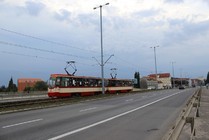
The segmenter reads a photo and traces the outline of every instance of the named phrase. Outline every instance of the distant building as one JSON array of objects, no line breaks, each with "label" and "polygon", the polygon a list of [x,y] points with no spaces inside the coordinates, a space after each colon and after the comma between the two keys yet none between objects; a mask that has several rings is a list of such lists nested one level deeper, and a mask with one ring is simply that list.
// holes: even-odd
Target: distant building
[{"label": "distant building", "polygon": [[37,83],[35,82],[42,81],[44,80],[37,78],[21,78],[17,80],[18,88],[18,92],[24,91],[26,87],[35,87],[33,86]]},{"label": "distant building", "polygon": [[[171,77],[170,73],[160,73],[158,74],[157,74],[158,88],[158,89],[162,89],[162,88],[166,89],[167,88],[171,88],[172,86],[171,81]],[[156,74],[151,74],[149,75],[147,76],[149,77],[156,78]]]},{"label": "distant building", "polygon": [[198,78],[194,79],[191,79],[192,83],[192,86],[199,86],[204,85],[204,79]]},{"label": "distant building", "polygon": [[175,87],[176,87],[182,86],[189,87],[192,85],[192,80],[191,82],[190,78],[172,78],[172,81],[175,81]]},{"label": "distant building", "polygon": [[144,89],[156,89],[157,85],[158,87],[158,82],[154,79],[156,78],[149,77],[145,76],[147,77],[142,77],[140,81],[141,88]]}]

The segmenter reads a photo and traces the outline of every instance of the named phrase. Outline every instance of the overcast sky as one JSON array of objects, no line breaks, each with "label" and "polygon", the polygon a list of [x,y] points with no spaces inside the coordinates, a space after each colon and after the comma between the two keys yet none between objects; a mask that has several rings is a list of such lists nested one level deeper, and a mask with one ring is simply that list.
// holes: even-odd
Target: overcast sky
[{"label": "overcast sky", "polygon": [[[105,65],[105,77],[110,77],[110,68],[117,68],[118,78],[133,78],[134,72],[139,71],[142,77],[155,72],[154,53],[154,49],[149,47],[159,46],[156,50],[158,73],[168,72],[172,74],[172,67],[171,62],[174,62],[174,73],[175,77],[189,77],[194,78],[203,76],[206,77],[209,67],[209,2],[208,0],[113,0],[109,1],[103,0],[0,0],[0,85],[6,85],[12,76],[15,83],[18,78],[41,78],[46,81],[52,73],[65,73],[64,68],[66,65],[66,61],[74,61],[78,70],[76,75],[89,76],[101,76],[101,69],[95,58],[100,62],[101,51],[100,42],[100,32],[99,9],[93,10],[93,8],[102,4],[111,3],[103,8],[103,36],[104,58],[105,62],[113,53],[114,55]],[[70,66],[68,71],[73,72]]]}]

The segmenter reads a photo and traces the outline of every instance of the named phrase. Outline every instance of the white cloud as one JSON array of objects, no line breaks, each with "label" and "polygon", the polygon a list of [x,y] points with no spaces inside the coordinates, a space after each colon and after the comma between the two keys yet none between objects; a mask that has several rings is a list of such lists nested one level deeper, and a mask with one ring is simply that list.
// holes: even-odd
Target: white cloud
[{"label": "white cloud", "polygon": [[25,3],[26,5],[26,9],[28,10],[29,14],[33,16],[37,16],[45,6],[43,3],[39,2],[26,1]]},{"label": "white cloud", "polygon": [[165,2],[172,3],[181,3],[185,1],[183,0],[165,0]]},{"label": "white cloud", "polygon": [[59,12],[55,12],[55,18],[62,21],[64,20],[68,20],[70,18],[71,14],[72,13],[64,9],[60,9]]},{"label": "white cloud", "polygon": [[[111,64],[106,64],[106,69],[117,66],[119,71],[123,71],[120,76],[132,78],[133,72],[139,69],[143,75],[148,74],[154,70],[154,61],[153,50],[149,47],[158,45],[161,47],[157,49],[159,71],[170,71],[170,61],[176,61],[176,70],[181,68],[189,72],[191,76],[204,75],[198,72],[198,68],[202,72],[207,72],[209,68],[205,64],[205,60],[201,60],[198,64],[202,67],[197,67],[193,62],[209,51],[207,44],[209,36],[209,10],[207,1],[185,0],[174,1],[172,0],[160,0],[156,1],[150,0],[134,0],[130,1],[124,0],[112,0],[108,6],[103,7],[103,32],[105,59],[112,53],[116,56],[110,59]],[[106,1],[100,0],[96,1],[72,0],[53,1],[49,0],[41,0],[31,1],[23,0],[17,1],[5,0],[0,2],[0,27],[35,36],[45,39],[63,43],[72,46],[72,48],[44,42],[13,34],[0,30],[0,34],[3,38],[1,40],[34,47],[71,53],[78,56],[88,57],[90,59],[86,59],[49,54],[30,50],[23,50],[19,48],[15,51],[34,55],[38,55],[51,58],[58,58],[62,60],[75,60],[78,64],[80,69],[79,74],[84,75],[93,74],[88,71],[96,70],[95,75],[100,76],[99,66],[91,66],[96,63],[92,58],[94,56],[100,59],[100,38],[99,9],[93,11],[93,7],[106,3]],[[65,61],[58,63],[43,61],[36,59],[37,63],[32,62],[33,58],[28,59],[20,58],[20,56],[12,56],[5,54],[0,56],[0,63],[4,63],[5,56],[14,58],[8,62],[15,60],[16,71],[26,71],[17,65],[31,66],[27,62],[29,61],[38,67],[45,67],[44,74],[58,71],[62,73]],[[7,47],[5,50],[13,52],[15,47]],[[8,64],[6,69],[12,69],[13,65]],[[0,44],[0,51],[5,49],[4,45]],[[81,50],[73,48],[73,47],[82,48]],[[91,52],[96,51],[97,53]]]}]

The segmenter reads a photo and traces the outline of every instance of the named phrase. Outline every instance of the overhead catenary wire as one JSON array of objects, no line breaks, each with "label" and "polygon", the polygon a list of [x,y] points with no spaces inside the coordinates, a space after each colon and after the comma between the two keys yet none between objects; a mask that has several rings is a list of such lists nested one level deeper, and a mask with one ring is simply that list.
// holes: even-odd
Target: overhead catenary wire
[{"label": "overhead catenary wire", "polygon": [[11,43],[10,42],[0,41],[0,44],[2,44],[10,46],[18,47],[22,48],[29,49],[37,51],[45,52],[50,53],[62,55],[74,57],[85,59],[90,59],[90,58],[82,56],[79,56],[67,53],[59,52],[56,51],[43,49],[35,48],[23,45]]},{"label": "overhead catenary wire", "polygon": [[[10,33],[25,37],[31,38],[33,39],[42,41],[48,43],[57,45],[61,46],[75,49],[79,50],[86,51],[93,53],[98,53],[97,51],[84,49],[82,48],[76,47],[62,43],[54,41],[49,40],[34,36],[27,34],[22,33],[15,31],[4,28],[1,28],[0,26],[0,30]],[[87,59],[91,60],[91,57],[85,57],[72,54],[65,53],[61,52],[55,52],[57,51],[43,49],[35,48],[23,45],[11,43],[3,41],[0,41],[0,44],[3,44],[13,46],[24,48],[30,49],[34,50],[39,51],[50,53],[62,55],[74,57],[83,59]],[[129,68],[134,69],[136,70],[139,66],[126,60],[127,59],[123,59],[117,56],[115,56],[116,58],[117,59],[122,62],[127,62],[125,63],[129,65],[128,66]],[[127,67],[127,66],[127,65],[126,65],[119,64],[119,65]],[[145,70],[143,70],[143,71],[148,73],[150,73]],[[105,54],[108,55],[110,54]]]},{"label": "overhead catenary wire", "polygon": [[[0,45],[1,44],[12,46],[23,48],[30,49],[37,51],[45,52],[50,53],[61,55],[74,57],[83,59],[93,61],[91,58],[80,56],[75,55],[61,52],[57,52],[55,51],[42,49],[36,48],[31,47],[18,44],[10,43],[11,42],[0,41]],[[43,57],[37,56],[28,55],[24,54],[20,54],[16,53],[3,51],[2,53],[4,53],[18,55],[26,56],[31,57],[45,59],[50,59],[50,58]],[[117,59],[123,62],[125,62],[129,64],[129,66],[128,67],[132,69],[136,69],[135,65],[136,66],[138,65],[131,63],[130,63],[127,61],[121,58],[117,57]],[[93,66],[92,64],[78,63],[79,64],[87,65],[92,66]],[[120,65],[127,68],[127,65],[118,64]],[[144,72],[149,73],[151,72],[148,72],[144,70]],[[54,59],[51,59],[52,60],[54,61]],[[55,60],[56,62],[57,60],[57,59]],[[66,61],[65,59],[64,61]]]},{"label": "overhead catenary wire", "polygon": [[[23,57],[29,57],[35,59],[43,59],[48,61],[52,61],[63,62],[64,63],[65,62],[66,64],[66,60],[58,59],[51,58],[39,56],[37,55],[31,55],[20,53],[12,52],[4,51],[0,51],[0,53],[8,54],[11,55],[15,55]],[[76,62],[78,66],[79,65],[83,66],[86,65],[84,66],[94,67],[92,64],[86,63]],[[105,69],[107,71],[108,71],[113,67],[111,66],[106,66]]]},{"label": "overhead catenary wire", "polygon": [[[139,65],[138,65],[134,63],[129,62],[131,61],[127,61],[127,60],[117,56],[115,56],[116,59],[124,63],[124,62],[127,64],[122,64],[118,63],[116,64],[124,67],[130,67],[128,68],[133,69],[136,71],[139,71]],[[146,68],[143,68],[140,66],[141,69],[140,72],[150,73],[150,70]],[[127,65],[128,63],[128,66]]]},{"label": "overhead catenary wire", "polygon": [[[66,60],[58,59],[51,58],[39,56],[37,55],[31,55],[20,53],[11,52],[7,51],[0,51],[2,53],[11,55],[15,55],[25,57],[30,57],[36,59],[44,59],[49,61],[53,61],[66,62]],[[89,66],[93,66],[90,64],[77,62],[77,64]]]},{"label": "overhead catenary wire", "polygon": [[0,28],[1,30],[7,32],[22,36],[30,38],[37,40],[38,40],[52,44],[58,45],[61,46],[75,49],[79,50],[86,51],[93,53],[99,53],[97,51],[84,49],[82,48],[76,47],[62,43],[49,40],[38,37],[37,37],[30,35],[14,31],[3,28]]},{"label": "overhead catenary wire", "polygon": [[1,53],[7,54],[20,56],[27,57],[35,58],[49,60],[53,61],[57,61],[62,62],[60,61],[64,62],[65,60],[50,58],[45,57],[34,55],[30,55],[21,53],[17,53],[5,51],[1,51]]},{"label": "overhead catenary wire", "polygon": [[[27,37],[38,40],[49,43],[58,45],[62,46],[76,49],[80,50],[87,51],[95,53],[99,53],[96,51],[83,49],[83,48],[76,47],[62,43],[54,41],[49,40],[34,36],[22,33],[15,31],[0,27],[1,30],[7,32],[18,35],[22,36]],[[124,62],[126,62],[132,66],[134,66],[132,65],[138,66],[134,64],[127,61],[123,59],[121,60]],[[119,59],[122,59],[118,57],[116,57]],[[104,54],[107,55],[109,56],[109,54]]]}]

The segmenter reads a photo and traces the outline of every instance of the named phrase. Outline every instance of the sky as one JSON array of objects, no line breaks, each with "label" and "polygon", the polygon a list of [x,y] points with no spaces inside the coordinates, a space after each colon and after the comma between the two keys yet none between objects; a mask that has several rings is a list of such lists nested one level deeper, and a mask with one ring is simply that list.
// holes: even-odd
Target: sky
[{"label": "sky", "polygon": [[[208,44],[209,36],[209,0],[133,0],[129,1],[125,0],[26,0],[0,0],[0,85],[8,85],[11,76],[16,84],[17,78],[40,78],[47,81],[52,73],[65,73],[64,69],[67,61],[74,61],[77,71],[75,75],[84,76],[93,76],[100,77],[101,75],[100,12],[99,8],[95,10],[92,8],[108,3],[108,5],[102,7],[103,42],[104,60],[105,64],[104,67],[105,77],[109,79],[112,68],[117,68],[117,78],[124,78],[133,79],[135,71],[144,76],[155,73],[155,66],[154,47],[156,47],[156,51],[157,73],[169,72],[173,76],[174,69],[174,77],[187,77],[191,78],[206,77],[209,70],[209,61],[208,56],[209,48]],[[71,67],[67,67],[70,74],[74,71]]]}]

